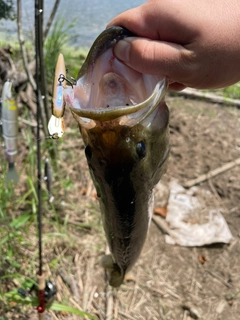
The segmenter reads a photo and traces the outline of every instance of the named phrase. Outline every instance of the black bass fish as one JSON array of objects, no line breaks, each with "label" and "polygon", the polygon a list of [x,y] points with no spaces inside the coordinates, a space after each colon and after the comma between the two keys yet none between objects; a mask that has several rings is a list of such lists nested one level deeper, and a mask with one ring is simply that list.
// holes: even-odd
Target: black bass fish
[{"label": "black bass fish", "polygon": [[2,121],[2,133],[5,143],[6,152],[8,164],[8,170],[5,178],[6,182],[13,181],[18,182],[18,176],[17,172],[15,168],[15,160],[17,152],[17,146],[18,124],[18,111],[17,106],[12,94],[12,82],[6,81],[4,84],[2,92],[2,115],[1,113]]},{"label": "black bass fish", "polygon": [[169,112],[164,100],[168,82],[166,78],[143,74],[133,70],[117,59],[113,53],[113,47],[116,41],[134,35],[122,27],[111,27],[100,34],[93,44],[79,74],[75,85],[64,90],[64,98],[79,126],[85,145],[85,152],[91,175],[98,195],[104,228],[111,255],[103,260],[104,266],[108,269],[110,277],[109,281],[110,285],[117,287],[121,285],[125,275],[133,266],[140,254],[146,238],[152,214],[152,191],[166,169],[166,164],[169,152],[169,139],[168,130]]}]

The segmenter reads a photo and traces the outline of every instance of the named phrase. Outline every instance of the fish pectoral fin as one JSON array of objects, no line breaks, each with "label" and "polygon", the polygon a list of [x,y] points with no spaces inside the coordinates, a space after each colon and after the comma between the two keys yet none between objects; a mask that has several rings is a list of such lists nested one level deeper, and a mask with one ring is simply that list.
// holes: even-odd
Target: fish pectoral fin
[{"label": "fish pectoral fin", "polygon": [[124,277],[119,271],[120,270],[113,270],[109,275],[109,284],[113,287],[118,287],[123,283]]},{"label": "fish pectoral fin", "polygon": [[113,270],[114,268],[114,262],[111,255],[109,254],[107,255],[105,255],[102,257],[100,262],[103,268],[109,270]]},{"label": "fish pectoral fin", "polygon": [[102,266],[106,271],[109,283],[112,287],[118,287],[123,283],[124,277],[124,273],[123,275],[118,265],[115,263],[114,262],[111,255],[106,255],[102,257],[101,262],[100,262]]}]

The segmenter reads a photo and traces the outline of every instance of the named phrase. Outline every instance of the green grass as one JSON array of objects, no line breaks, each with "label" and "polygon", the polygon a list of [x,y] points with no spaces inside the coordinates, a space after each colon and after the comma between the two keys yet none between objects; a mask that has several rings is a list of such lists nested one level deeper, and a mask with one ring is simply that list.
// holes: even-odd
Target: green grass
[{"label": "green grass", "polygon": [[[22,129],[23,136],[19,137],[23,150],[25,145],[28,146],[28,153],[23,162],[18,168],[20,177],[20,184],[16,185],[12,183],[6,184],[4,179],[0,179],[0,286],[0,317],[8,313],[23,314],[30,308],[34,308],[38,303],[36,296],[34,293],[26,298],[21,297],[18,293],[19,287],[29,290],[36,281],[36,275],[38,271],[38,252],[37,213],[38,201],[36,187],[37,183],[36,174],[36,141],[35,136],[30,129]],[[67,178],[62,179],[61,172],[57,172],[60,182],[54,192],[55,199],[54,203],[49,204],[47,191],[42,180],[42,203],[43,225],[43,240],[44,260],[54,274],[61,267],[63,256],[51,253],[54,247],[63,246],[63,249],[75,253],[78,248],[75,237],[71,235],[70,227],[68,223],[69,215],[64,215],[64,211],[58,208],[59,200],[57,197],[59,191],[74,188]],[[86,316],[90,319],[95,319],[95,317],[76,308],[68,305],[66,298],[62,303],[55,302],[48,308],[54,311],[63,311],[81,316]],[[46,153],[49,142],[46,138],[42,140],[42,165]],[[6,172],[7,166],[3,161],[0,168],[1,176],[4,177]],[[64,259],[71,267],[71,254],[65,254]],[[81,235],[81,225],[76,227]],[[22,151],[19,149],[20,157]],[[0,155],[3,156],[3,149]]]},{"label": "green grass", "polygon": [[227,87],[223,89],[223,95],[226,97],[234,99],[240,99],[240,83],[237,83],[237,84]]},{"label": "green grass", "polygon": [[[20,182],[16,185],[12,183],[6,184],[4,178],[7,169],[7,165],[3,148],[0,149],[0,173],[1,177],[0,182],[0,320],[12,319],[11,314],[23,314],[30,308],[34,308],[38,303],[35,293],[25,298],[21,297],[18,293],[19,287],[29,290],[36,281],[36,275],[38,271],[38,248],[37,215],[38,202],[37,191],[36,135],[32,129],[19,122],[20,132],[18,139],[19,152],[17,162],[17,167],[20,178]],[[59,163],[59,159],[52,159],[52,165],[55,173],[55,177],[59,182],[54,189],[55,199],[53,203],[48,204],[48,192],[42,179],[42,185],[43,244],[44,258],[44,265],[50,266],[52,273],[56,272],[62,263],[63,257],[71,266],[71,252],[75,252],[78,247],[75,236],[71,232],[72,227],[68,223],[69,215],[65,213],[61,206],[61,199],[58,195],[63,191],[69,193],[74,186],[70,178],[60,171],[62,167]],[[71,24],[66,26],[64,20],[58,19],[45,44],[46,60],[48,83],[51,88],[54,75],[55,62],[60,51],[64,54],[70,75],[76,76],[87,51],[86,49],[73,50],[67,46],[70,37],[64,33],[71,28]],[[96,317],[76,308],[69,306],[67,300],[63,300],[63,304],[55,302],[48,308],[57,312],[63,311],[92,319]],[[60,140],[56,141],[42,137],[41,143],[42,163],[42,176],[43,178],[44,158],[50,157],[49,152],[55,146],[58,150],[65,143]],[[20,48],[18,42],[11,42],[13,61],[21,60]],[[24,105],[19,112],[20,117],[31,121],[32,115]],[[27,48],[29,57],[33,58],[33,44],[27,40]],[[80,236],[84,232],[86,225],[81,223],[75,227]],[[63,256],[53,253],[54,248],[60,248],[69,253]],[[7,47],[8,43],[0,41],[2,47]],[[77,128],[75,134],[81,139]],[[18,68],[23,69],[20,63]],[[71,161],[71,155],[67,158]],[[2,136],[0,141],[2,145]]]},{"label": "green grass", "polygon": [[66,23],[64,18],[58,16],[50,34],[47,38],[45,42],[45,58],[47,78],[49,83],[52,81],[54,73],[55,66],[59,53],[64,54],[65,62],[69,79],[72,75],[72,77],[76,77],[81,66],[86,56],[88,49],[86,48],[75,48],[69,44],[73,41],[74,37],[71,35],[71,31],[75,24],[74,20],[68,24]]},{"label": "green grass", "polygon": [[239,100],[240,98],[240,82],[231,86],[225,87],[227,88],[212,90],[203,90],[206,92],[211,92],[224,97],[225,98],[229,98]]}]

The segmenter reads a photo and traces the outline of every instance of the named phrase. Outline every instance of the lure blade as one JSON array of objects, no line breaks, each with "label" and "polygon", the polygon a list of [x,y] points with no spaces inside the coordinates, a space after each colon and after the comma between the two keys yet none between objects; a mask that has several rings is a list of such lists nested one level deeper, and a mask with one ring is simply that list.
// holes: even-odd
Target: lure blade
[{"label": "lure blade", "polygon": [[52,115],[50,118],[48,125],[48,129],[50,136],[54,139],[56,139],[62,137],[65,130],[65,126],[64,121],[62,117],[60,118],[55,117],[57,116]]},{"label": "lure blade", "polygon": [[9,163],[8,170],[6,174],[5,181],[8,182],[13,181],[17,183],[19,179],[19,177],[15,167],[14,163]]},{"label": "lure blade", "polygon": [[15,166],[15,160],[17,152],[17,146],[18,124],[18,111],[17,106],[12,94],[12,84],[9,80],[4,83],[2,94],[2,133],[5,143],[6,154],[8,163],[8,170],[5,178],[6,182],[13,181],[18,183],[18,175]]}]

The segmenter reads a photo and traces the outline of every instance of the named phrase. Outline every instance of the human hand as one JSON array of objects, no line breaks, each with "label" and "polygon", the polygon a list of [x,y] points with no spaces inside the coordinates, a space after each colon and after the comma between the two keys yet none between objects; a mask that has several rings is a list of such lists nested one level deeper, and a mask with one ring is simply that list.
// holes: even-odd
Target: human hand
[{"label": "human hand", "polygon": [[114,46],[114,55],[134,69],[142,73],[167,76],[170,81],[170,90],[180,90],[186,87],[192,87],[201,89],[226,87],[240,80],[240,9],[239,0],[203,0],[199,1],[189,0],[150,0],[142,5],[124,12],[113,19],[107,26],[118,25],[127,28],[138,36],[121,40]]}]

